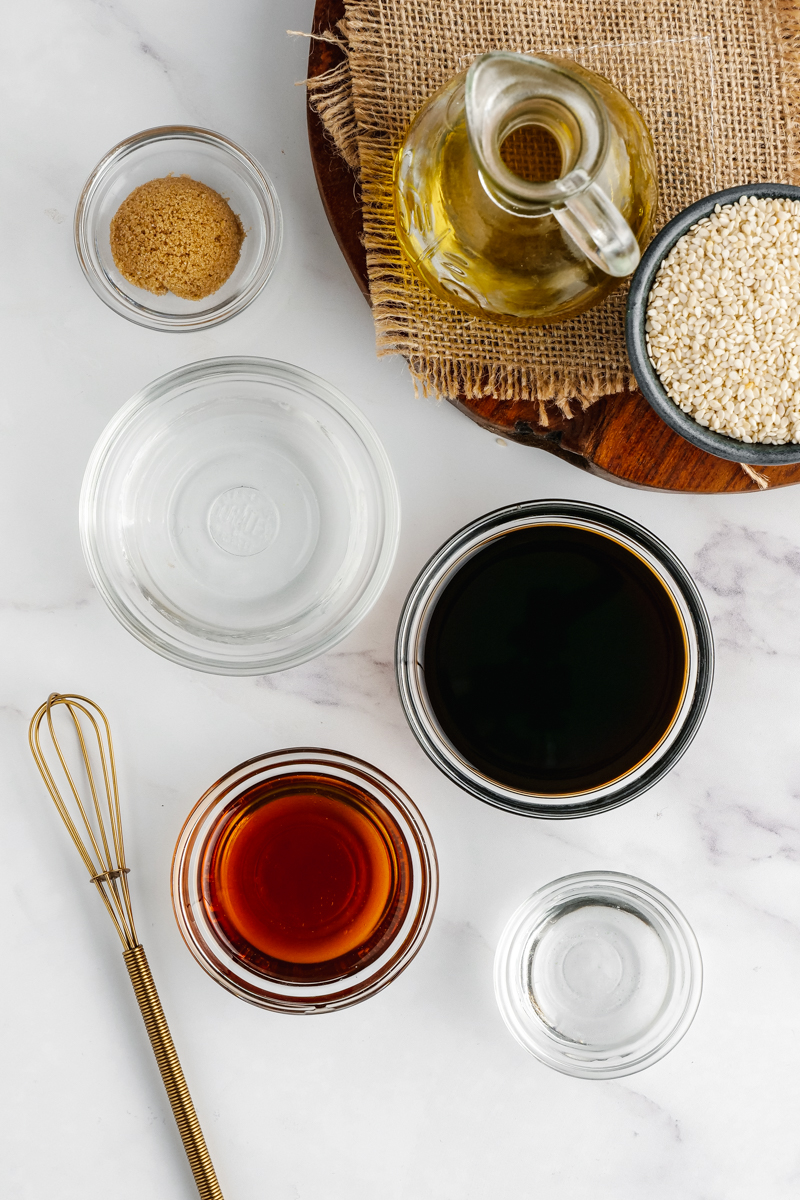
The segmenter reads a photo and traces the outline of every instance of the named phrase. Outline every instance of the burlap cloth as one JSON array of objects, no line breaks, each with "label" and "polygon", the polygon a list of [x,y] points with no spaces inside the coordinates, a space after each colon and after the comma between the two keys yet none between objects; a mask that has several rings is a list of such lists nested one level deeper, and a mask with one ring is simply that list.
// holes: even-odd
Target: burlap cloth
[{"label": "burlap cloth", "polygon": [[408,126],[423,101],[482,52],[493,49],[564,54],[607,77],[639,107],[652,133],[658,161],[660,200],[656,228],[701,196],[746,181],[795,181],[800,165],[800,14],[795,0],[345,0],[345,18],[329,36],[341,41],[347,59],[327,75],[309,82],[311,101],[346,160],[360,172],[369,281],[379,354],[403,354],[422,389],[450,398],[461,396],[537,401],[545,424],[547,403],[554,402],[568,415],[572,400],[584,405],[634,384],[624,345],[625,286],[594,309],[563,324],[529,328],[501,325],[461,312],[432,294],[411,270],[395,236],[392,194],[393,159]]}]

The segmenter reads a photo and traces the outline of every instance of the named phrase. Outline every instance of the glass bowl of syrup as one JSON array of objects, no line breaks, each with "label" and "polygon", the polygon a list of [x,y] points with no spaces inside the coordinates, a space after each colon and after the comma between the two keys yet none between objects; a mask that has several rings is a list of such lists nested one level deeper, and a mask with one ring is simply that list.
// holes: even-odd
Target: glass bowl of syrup
[{"label": "glass bowl of syrup", "polygon": [[583,1078],[615,1078],[641,1071],[666,1055],[684,1036],[695,1016],[702,992],[702,960],[695,935],[683,914],[668,897],[648,883],[629,875],[601,871],[572,874],[546,885],[522,904],[511,917],[498,944],[494,967],[495,995],[502,1017],[515,1039],[542,1062],[560,1072]]},{"label": "glass bowl of syrup", "polygon": [[236,995],[259,1006],[287,1013],[316,1013],[348,1007],[380,991],[402,972],[420,949],[432,922],[438,891],[437,857],[428,828],[412,800],[384,773],[354,757],[326,750],[298,748],[263,755],[234,768],[208,790],[190,814],[180,835],[173,858],[172,899],[179,930],[194,957],[214,979]]},{"label": "glass bowl of syrup", "polygon": [[653,785],[677,762],[697,732],[708,704],[713,676],[713,638],[705,606],[690,575],[672,552],[644,527],[610,510],[578,502],[558,500],[518,504],[487,514],[458,532],[430,559],[410,591],[398,628],[395,664],[402,703],[414,735],[433,762],[459,786],[486,802],[514,812],[541,817],[577,817],[619,806]]}]

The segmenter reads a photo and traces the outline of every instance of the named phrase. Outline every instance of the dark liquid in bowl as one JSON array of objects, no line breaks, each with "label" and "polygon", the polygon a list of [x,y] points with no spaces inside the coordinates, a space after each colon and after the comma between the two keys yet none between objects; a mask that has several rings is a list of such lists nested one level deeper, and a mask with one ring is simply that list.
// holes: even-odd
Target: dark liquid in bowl
[{"label": "dark liquid in bowl", "polygon": [[477,552],[455,573],[435,604],[423,645],[424,676],[430,704],[445,736],[465,760],[490,779],[519,790],[548,795],[581,792],[606,784],[632,770],[663,739],[681,703],[687,671],[687,653],[682,621],[665,586],[647,564],[618,542],[579,527],[544,525],[504,534]]},{"label": "dark liquid in bowl", "polygon": [[264,977],[291,982],[325,982],[342,978],[379,957],[392,941],[406,916],[411,888],[411,873],[407,845],[393,817],[375,799],[352,784],[321,775],[299,774],[283,776],[257,785],[240,795],[229,807],[205,850],[202,868],[202,893],[210,925],[225,949]]}]

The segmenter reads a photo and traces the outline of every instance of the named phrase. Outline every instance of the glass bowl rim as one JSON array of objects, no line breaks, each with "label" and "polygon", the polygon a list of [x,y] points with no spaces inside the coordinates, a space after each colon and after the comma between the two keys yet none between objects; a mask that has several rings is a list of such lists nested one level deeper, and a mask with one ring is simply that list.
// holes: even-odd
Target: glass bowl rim
[{"label": "glass bowl rim", "polygon": [[[428,757],[451,780],[468,793],[493,806],[525,816],[552,819],[578,818],[618,807],[646,791],[672,769],[694,739],[710,701],[714,672],[714,648],[712,628],[707,610],[693,578],[675,553],[652,532],[627,516],[594,503],[561,499],[544,499],[508,505],[477,517],[450,536],[428,560],[409,590],[398,623],[395,646],[395,671],[402,707],[415,738]],[[648,562],[674,600],[677,592],[687,609],[681,616],[686,635],[694,637],[695,677],[670,730],[645,760],[619,779],[555,803],[558,798],[527,792],[497,783],[468,764],[437,729],[435,720],[428,715],[420,675],[418,644],[431,603],[463,563],[489,538],[525,525],[556,523],[560,521],[601,525],[613,539],[626,538],[643,549],[659,564],[659,572]]]},{"label": "glass bowl rim", "polygon": [[[383,990],[409,966],[428,936],[438,902],[438,861],[434,841],[423,815],[408,793],[381,769],[353,755],[320,747],[300,746],[259,754],[233,767],[212,784],[189,811],[179,834],[172,857],[170,889],[174,916],[182,938],[195,960],[211,978],[235,995],[259,1007],[294,1015],[337,1011],[363,1001]],[[325,775],[325,767],[351,772],[380,794],[380,802],[391,811],[393,805],[413,833],[413,842],[407,845],[413,861],[413,873],[419,875],[419,894],[415,910],[407,913],[401,928],[382,956],[392,951],[388,961],[369,964],[361,981],[357,971],[336,982],[340,989],[315,996],[312,989],[323,985],[294,985],[299,994],[286,992],[289,986],[252,973],[259,986],[250,989],[227,972],[224,951],[210,940],[202,944],[194,933],[183,903],[185,889],[193,896],[194,879],[188,878],[193,842],[200,825],[218,805],[217,821],[232,799],[232,785],[238,779],[252,786],[258,779],[258,768],[287,767],[295,774],[307,769]]]},{"label": "glass bowl rim", "polygon": [[[160,376],[140,389],[115,412],[96,440],[84,473],[79,502],[79,524],[81,544],[90,576],[111,612],[128,632],[150,649],[173,662],[203,672],[232,675],[267,674],[297,666],[326,652],[350,633],[376,603],[386,585],[396,557],[400,531],[400,503],[397,485],[388,455],[375,429],[355,403],[330,382],[295,364],[254,356],[224,356],[192,362]],[[172,390],[193,383],[234,376],[238,373],[254,373],[270,380],[290,378],[323,402],[351,428],[363,446],[373,466],[384,507],[383,530],[372,575],[354,605],[337,627],[317,636],[311,643],[274,661],[264,656],[244,659],[226,658],[224,654],[192,653],[149,626],[119,597],[102,563],[96,543],[95,499],[106,461],[144,408],[167,400]]]},{"label": "glass bowl rim", "polygon": [[[183,125],[165,125],[145,129],[129,136],[112,147],[95,166],[84,184],[76,205],[73,224],[75,250],[83,273],[96,295],[113,311],[140,326],[162,332],[190,332],[219,325],[241,312],[260,294],[272,274],[282,247],[283,225],[281,206],[272,180],[256,159],[225,135],[202,127]],[[115,167],[131,152],[173,139],[182,139],[213,146],[245,168],[250,188],[256,199],[265,238],[264,252],[252,268],[250,282],[227,302],[181,314],[159,313],[112,289],[95,261],[91,232],[94,200],[101,185]]]},{"label": "glass bowl rim", "polygon": [[[561,876],[536,890],[514,910],[503,929],[494,957],[494,988],[497,1005],[506,1027],[520,1045],[545,1065],[573,1077],[589,1079],[613,1079],[637,1073],[660,1060],[680,1042],[692,1024],[702,996],[703,980],[702,956],[694,930],[677,904],[658,888],[637,876],[615,871],[591,870]],[[604,889],[615,889],[631,902],[631,910],[642,918],[645,905],[658,913],[659,927],[655,931],[677,961],[685,982],[682,1007],[677,1006],[673,1021],[666,1027],[660,1041],[634,1057],[625,1058],[624,1049],[593,1060],[588,1046],[586,1055],[571,1056],[566,1053],[568,1039],[562,1039],[537,1015],[533,1004],[516,1004],[510,981],[520,968],[517,942],[523,941],[523,953],[536,929],[541,927],[553,909],[576,900],[602,897]],[[670,1001],[681,997],[681,988],[675,986],[673,977]],[[608,896],[611,905],[615,897]]]}]

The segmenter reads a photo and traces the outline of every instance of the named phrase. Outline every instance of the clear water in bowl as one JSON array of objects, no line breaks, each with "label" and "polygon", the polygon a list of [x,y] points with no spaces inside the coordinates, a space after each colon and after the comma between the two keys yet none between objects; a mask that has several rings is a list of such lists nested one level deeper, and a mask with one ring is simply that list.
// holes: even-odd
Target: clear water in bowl
[{"label": "clear water in bowl", "polygon": [[101,436],[87,468],[81,506],[81,532],[89,569],[112,611],[132,633],[162,654],[193,667],[227,673],[256,673],[298,664],[334,644],[353,627],[378,596],[393,562],[399,525],[396,489],[385,452],[360,412],[333,388],[301,369],[260,359],[220,359],[191,365],[154,382],[125,406]]},{"label": "clear water in bowl", "polygon": [[272,401],[249,403],[244,396],[219,404],[213,414],[185,414],[143,446],[130,470],[121,499],[126,556],[152,602],[163,606],[199,635],[220,640],[259,640],[276,626],[284,628],[317,601],[333,578],[342,586],[356,565],[348,551],[363,548],[364,530],[350,524],[350,513],[362,507],[358,477],[346,455],[325,436],[324,430]]},{"label": "clear water in bowl", "polygon": [[614,906],[591,903],[564,913],[541,936],[528,959],[528,980],[531,997],[544,1023],[564,1038],[579,1043],[590,1043],[607,1049],[623,1045],[640,1036],[655,1021],[667,997],[670,980],[669,954],[652,926],[636,914]]},{"label": "clear water in bowl", "polygon": [[563,1073],[582,1078],[618,1078],[644,1069],[667,1055],[685,1035],[697,1011],[702,989],[702,960],[694,932],[674,902],[647,882],[619,872],[581,872],[554,881],[539,889],[513,913],[502,935],[495,956],[495,993],[502,1018],[517,1041],[543,1063]]}]

